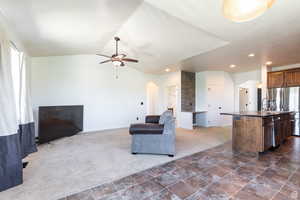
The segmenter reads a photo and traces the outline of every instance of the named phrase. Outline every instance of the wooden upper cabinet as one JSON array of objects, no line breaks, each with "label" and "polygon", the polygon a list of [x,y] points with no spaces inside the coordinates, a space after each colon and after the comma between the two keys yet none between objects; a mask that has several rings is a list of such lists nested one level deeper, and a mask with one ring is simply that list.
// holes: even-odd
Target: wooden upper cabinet
[{"label": "wooden upper cabinet", "polygon": [[268,88],[281,88],[285,86],[284,75],[285,75],[283,71],[280,71],[276,72],[268,72]]},{"label": "wooden upper cabinet", "polygon": [[300,86],[300,69],[297,69],[293,70],[285,71],[285,75],[286,85],[287,87]]},{"label": "wooden upper cabinet", "polygon": [[286,73],[285,71],[285,76],[286,84],[287,86],[295,84],[294,83],[294,78],[295,80],[294,75],[295,75],[294,72],[287,71]]},{"label": "wooden upper cabinet", "polygon": [[293,87],[300,86],[300,68],[293,68],[295,69],[291,69],[280,71],[268,72],[268,81],[267,79],[268,88],[278,88],[289,87]]}]

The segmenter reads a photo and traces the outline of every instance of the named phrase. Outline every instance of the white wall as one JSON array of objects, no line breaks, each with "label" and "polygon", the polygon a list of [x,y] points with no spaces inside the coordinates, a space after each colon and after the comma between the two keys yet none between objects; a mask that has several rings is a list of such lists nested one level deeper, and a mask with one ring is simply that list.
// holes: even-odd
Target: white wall
[{"label": "white wall", "polygon": [[[138,71],[132,68],[128,67],[120,69],[119,80],[114,77],[114,69],[111,64],[99,65],[99,57],[92,55],[76,55],[77,56],[42,57],[32,58],[32,68],[31,72],[32,79],[31,83],[32,87],[33,105],[36,113],[39,106],[64,105],[84,105],[84,131],[92,131],[124,127],[128,127],[130,123],[143,122],[147,107],[146,86],[149,81],[153,81],[156,77]],[[144,101],[144,105],[139,104]],[[139,117],[139,122],[135,119]]]},{"label": "white wall", "polygon": [[[178,94],[177,105],[177,124],[180,128],[184,125],[182,119],[184,113],[181,113],[181,72],[174,72],[161,75],[152,75],[144,73],[129,67],[120,69],[119,79],[116,79],[114,69],[111,64],[99,65],[100,58],[93,55],[76,55],[74,56],[42,57],[32,58],[31,79],[33,102],[34,109],[36,114],[38,106],[65,105],[72,105],[81,104],[85,106],[84,125],[84,131],[93,131],[116,128],[127,127],[132,123],[143,122],[146,114],[149,99],[147,96],[147,85],[151,82],[157,86],[157,94],[155,98],[151,97],[151,101],[157,103],[151,114],[160,114],[166,110],[168,102],[167,90],[169,86],[176,86]],[[252,72],[230,74],[222,71],[213,71],[201,72],[196,74],[196,110],[207,110],[207,88],[213,85],[222,85],[224,89],[222,96],[222,112],[232,112],[234,109],[234,102],[237,98],[236,90],[238,86],[249,80],[261,80],[261,74],[260,69]],[[232,118],[224,119],[220,125],[229,125]],[[144,105],[139,104],[144,101]],[[138,116],[139,120],[135,120]]]},{"label": "white wall", "polygon": [[156,82],[159,87],[159,98],[158,102],[160,102],[158,112],[158,114],[160,114],[167,109],[168,105],[168,87],[172,86],[176,86],[177,94],[177,105],[176,116],[177,126],[181,127],[181,72],[179,71],[175,72],[173,72],[158,76],[157,77]]},{"label": "white wall", "polygon": [[244,88],[248,89],[248,104],[247,111],[257,111],[257,97],[258,93],[257,92],[258,88],[258,84],[261,83],[257,80],[249,80],[244,83],[237,85],[236,92],[237,99],[236,100],[236,104],[234,105],[238,106],[238,111],[239,109],[239,92],[240,88]]},{"label": "white wall", "polygon": [[[209,111],[208,104],[212,103],[208,98],[208,88],[222,88],[221,94],[217,95],[222,97],[219,99],[215,99],[222,108],[221,112],[232,112],[234,109],[234,84],[231,76],[229,73],[222,71],[205,71],[196,73],[196,111]],[[209,122],[214,120],[218,117],[220,120],[217,124],[221,126],[231,125],[231,117],[227,116],[220,116],[217,114],[212,115],[208,112],[206,115],[202,115],[197,119],[197,123],[206,126],[210,126]]]},{"label": "white wall", "polygon": [[249,100],[251,103],[251,110],[257,110],[257,84],[259,84],[260,83],[262,79],[261,70],[255,70],[253,71],[237,73],[233,73],[232,75],[234,82],[234,109],[235,111],[239,111],[239,88],[248,88],[249,90],[249,95],[250,99]]},{"label": "white wall", "polygon": [[206,73],[204,72],[198,72],[200,73],[196,73],[196,107],[196,111],[206,111],[207,109],[207,88],[206,77]]},{"label": "white wall", "polygon": [[[133,123],[143,122],[146,114],[160,114],[167,109],[168,98],[167,93],[168,86],[176,86],[178,95],[177,102],[177,112],[176,114],[178,126],[180,122],[181,100],[181,72],[173,72],[161,75],[152,75],[141,72],[130,67],[126,67],[119,70],[119,79],[115,79],[115,72],[114,68],[111,64],[99,65],[99,57],[92,55],[75,55],[73,56],[39,57],[32,58],[31,69],[31,79],[33,102],[35,117],[37,120],[38,107],[43,106],[66,105],[84,105],[84,132],[126,127]],[[157,94],[149,96],[151,92],[146,87],[152,84],[157,87]],[[150,113],[149,109],[148,102],[152,103]],[[144,101],[144,105],[139,104]],[[135,120],[138,116],[139,120]]]},{"label": "white wall", "polygon": [[[181,73],[179,70],[178,72],[174,72],[159,76],[158,83],[160,89],[159,92],[159,98],[161,103],[159,109],[159,111],[160,113],[167,109],[168,102],[168,98],[167,93],[168,87],[173,86],[177,86],[178,94],[178,103],[180,102],[181,80]],[[181,110],[180,108],[179,110]]]},{"label": "white wall", "polygon": [[260,84],[262,91],[262,99],[263,101],[266,97],[267,99],[267,72],[271,69],[268,66],[264,65],[262,65],[261,68],[261,86]]}]

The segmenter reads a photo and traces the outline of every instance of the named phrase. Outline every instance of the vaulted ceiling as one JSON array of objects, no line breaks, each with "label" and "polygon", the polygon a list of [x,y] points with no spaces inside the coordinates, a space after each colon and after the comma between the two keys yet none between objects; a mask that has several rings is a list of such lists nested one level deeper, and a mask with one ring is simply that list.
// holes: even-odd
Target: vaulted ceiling
[{"label": "vaulted ceiling", "polygon": [[[80,54],[94,54],[99,53],[112,54],[114,50],[113,36],[121,37],[120,49],[130,57],[139,59],[140,63],[128,65],[143,71],[157,73],[163,72],[166,66],[192,71],[214,70],[237,71],[246,71],[258,68],[270,59],[276,66],[300,63],[300,0],[277,0],[272,8],[267,11],[264,15],[252,21],[244,23],[234,23],[224,18],[221,11],[222,5],[222,0],[92,0],[85,1],[77,0],[0,0],[0,10],[22,41],[31,56],[54,56]],[[228,66],[232,64],[238,65],[233,70]],[[248,53],[255,53],[255,57],[249,58]]]}]

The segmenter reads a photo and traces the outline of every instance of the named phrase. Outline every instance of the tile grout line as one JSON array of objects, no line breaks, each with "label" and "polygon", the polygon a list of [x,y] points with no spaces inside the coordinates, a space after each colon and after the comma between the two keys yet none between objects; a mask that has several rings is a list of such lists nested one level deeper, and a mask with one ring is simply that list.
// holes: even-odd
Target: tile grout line
[{"label": "tile grout line", "polygon": [[[296,170],[293,170],[295,171],[291,173],[287,180],[280,188],[277,193],[273,195],[273,197],[269,200],[273,200],[277,195],[281,193],[282,190],[287,184],[291,178],[297,171],[299,167],[299,165]],[[284,154],[278,161],[279,162],[282,158],[286,158]],[[290,150],[288,153],[289,153],[292,151]],[[283,169],[286,170],[288,171],[288,169]]]},{"label": "tile grout line", "polygon": [[281,186],[279,190],[270,200],[272,200],[277,196],[275,195],[279,194],[282,190],[287,184],[293,175],[296,174],[296,170],[294,173],[293,171],[285,183]]},{"label": "tile grout line", "polygon": [[[153,194],[143,198],[144,199],[153,197],[157,195],[166,190],[172,194],[178,196],[168,189],[174,185],[181,181],[186,183],[187,179],[194,177],[201,177],[207,183],[203,173],[200,173],[203,169],[205,174],[206,168],[201,168],[198,164],[199,168],[198,170],[188,167],[195,163],[201,164],[201,160],[203,159],[203,164],[212,163],[214,164],[208,164],[208,169],[215,167],[223,168],[219,165],[224,164],[236,157],[238,159],[241,154],[235,154],[232,152],[228,155],[225,150],[221,150],[223,151],[216,150],[216,152],[210,151],[212,152],[207,151],[208,155],[205,155],[205,150],[203,158],[201,154],[199,154],[199,160],[196,154],[200,153],[200,152],[195,153],[175,160],[170,161],[166,163],[146,169],[140,172],[121,178],[117,180],[101,184],[97,187],[107,184],[111,184],[116,191],[110,194],[104,195],[101,199],[110,195],[116,194],[123,199],[123,197],[120,192],[125,191],[135,186],[141,185],[148,181],[153,181],[159,185],[163,187],[155,192]],[[253,166],[258,159],[251,157],[251,158],[241,161],[236,160],[237,163],[233,162],[238,166],[234,169],[230,168],[234,165],[228,166],[228,168],[224,166],[225,171],[229,171],[223,176],[219,176],[217,172],[215,175],[220,178],[217,180],[212,179],[212,181],[204,187],[197,190],[184,199],[188,199],[200,191],[200,194],[206,190],[210,186],[231,175],[235,175],[239,177],[247,179],[248,178],[235,173],[241,168],[248,165]],[[257,166],[261,171],[250,178],[243,187],[242,187],[233,194],[229,195],[229,198],[233,198],[250,183],[252,182],[268,170],[271,169],[275,169],[276,164],[281,160],[286,157],[289,152],[284,152],[278,158],[278,160],[262,160],[263,162]],[[164,186],[153,180],[165,174],[173,175],[172,172],[181,169],[192,171],[196,174],[175,180],[177,181],[167,186]],[[142,180],[139,184],[134,180],[134,184],[121,190],[117,190],[117,187],[114,182],[135,175],[140,173]],[[282,190],[288,183],[291,179],[298,171],[300,169],[299,164],[296,164],[296,169],[291,171],[291,173],[286,181],[282,184],[278,190],[276,190],[270,200],[274,199]],[[171,162],[171,170],[164,172],[157,176],[152,175],[156,173],[151,173],[150,169],[162,166],[169,164]],[[184,160],[184,158],[190,157],[196,155],[196,159]],[[92,193],[92,197],[96,200],[93,194],[93,190],[95,187],[88,189]],[[271,162],[266,167],[264,162]],[[149,179],[143,177],[144,175],[149,176]],[[280,168],[280,169],[288,171],[288,169],[284,168]],[[232,183],[236,186],[239,185],[236,183]],[[186,161],[188,164],[184,164]],[[228,194],[226,191],[223,192]],[[176,161],[181,161],[177,163]],[[185,161],[182,163],[180,162]]]},{"label": "tile grout line", "polygon": [[232,198],[236,195],[241,191],[243,190],[241,189],[243,189],[250,183],[254,180],[259,176],[264,173],[267,169],[268,169],[270,168],[266,168],[263,172],[262,170],[262,173],[256,176],[250,180],[249,181],[248,183],[239,190],[238,189],[238,193],[237,191],[234,195],[232,195],[229,197]]},{"label": "tile grout line", "polygon": [[[187,199],[191,197],[193,197],[191,196],[201,191],[206,191],[202,189],[204,188],[202,188],[198,190],[197,191],[190,195],[186,198],[184,199]],[[226,163],[227,160],[225,159],[221,159],[223,160],[219,163],[214,165],[212,165],[212,167],[216,166],[219,167],[219,164]],[[236,168],[237,169],[235,169],[231,171],[236,171],[243,166],[244,166],[249,162],[252,162],[250,161],[249,161],[245,163],[243,163],[243,161],[241,165],[243,165]],[[212,185],[217,182],[215,181],[213,181],[206,186],[204,187],[206,188],[210,187]],[[220,178],[223,178],[230,175],[230,174],[235,175],[230,171],[229,173],[222,177]],[[238,154],[233,154],[236,155],[240,155],[240,153],[236,153]],[[204,178],[200,173],[199,177],[200,175],[203,179]],[[232,197],[232,195],[229,195],[229,197]],[[238,176],[242,177],[243,176],[237,175]],[[243,187],[242,187],[243,189],[246,185]],[[250,182],[249,180],[248,184]],[[236,193],[237,195],[237,192]]]}]

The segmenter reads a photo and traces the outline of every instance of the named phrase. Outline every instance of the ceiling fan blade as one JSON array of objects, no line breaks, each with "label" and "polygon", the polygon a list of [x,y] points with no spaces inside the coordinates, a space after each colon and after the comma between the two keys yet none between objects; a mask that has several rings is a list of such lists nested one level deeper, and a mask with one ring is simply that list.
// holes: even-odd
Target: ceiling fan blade
[{"label": "ceiling fan blade", "polygon": [[138,60],[129,58],[123,58],[122,61],[131,62],[139,63],[138,62]]},{"label": "ceiling fan blade", "polygon": [[105,60],[107,61],[103,61],[98,64],[102,64],[107,63],[112,61],[110,60]]},{"label": "ceiling fan blade", "polygon": [[96,54],[96,55],[108,58],[111,58],[111,56],[109,56],[102,54]]}]

